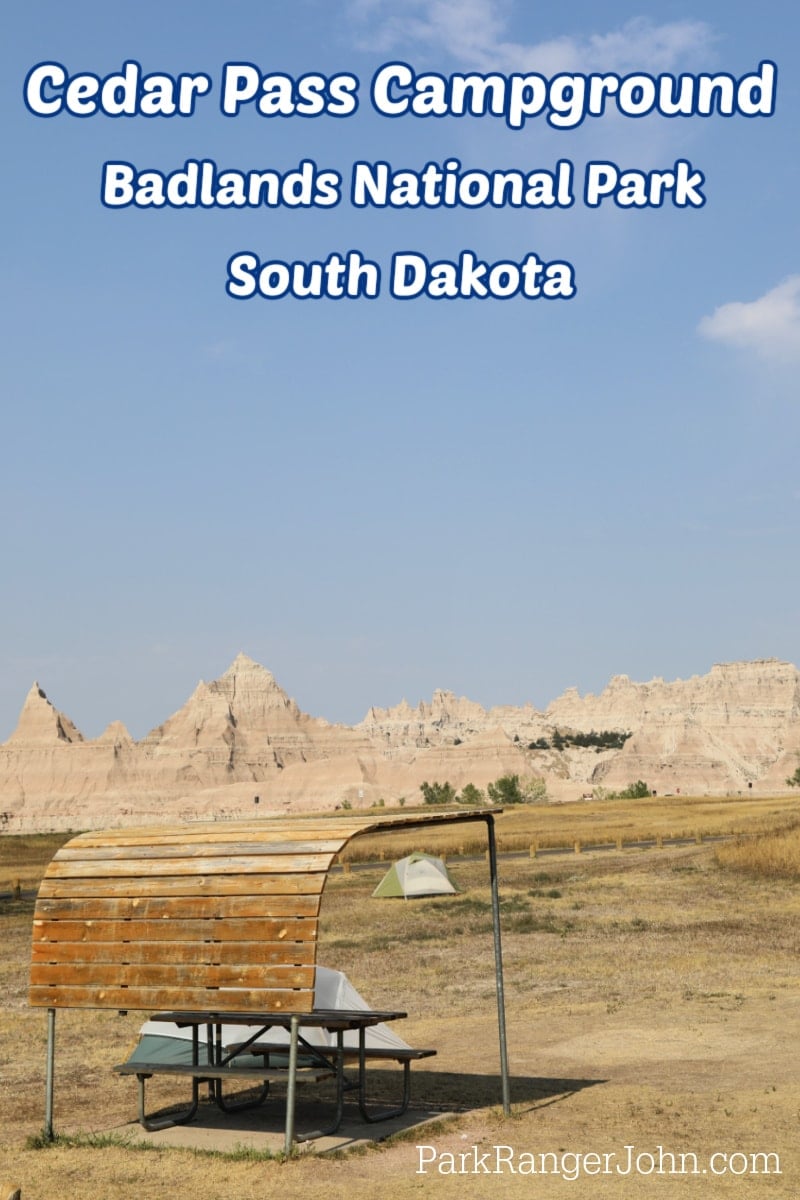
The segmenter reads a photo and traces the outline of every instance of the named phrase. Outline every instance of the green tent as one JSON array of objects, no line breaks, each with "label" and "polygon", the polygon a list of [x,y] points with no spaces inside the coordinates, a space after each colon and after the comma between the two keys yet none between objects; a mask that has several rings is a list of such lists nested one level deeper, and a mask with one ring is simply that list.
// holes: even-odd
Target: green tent
[{"label": "green tent", "polygon": [[389,870],[371,895],[381,898],[424,896],[454,894],[459,891],[449,874],[445,864],[441,858],[419,852],[415,852],[405,858],[397,861]]}]

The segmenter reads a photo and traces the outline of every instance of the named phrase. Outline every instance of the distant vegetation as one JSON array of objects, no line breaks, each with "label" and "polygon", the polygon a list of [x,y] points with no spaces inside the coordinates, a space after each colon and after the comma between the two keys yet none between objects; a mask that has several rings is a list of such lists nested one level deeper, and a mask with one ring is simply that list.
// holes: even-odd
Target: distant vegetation
[{"label": "distant vegetation", "polygon": [[441,784],[436,781],[430,783],[426,782],[421,783],[420,788],[425,804],[432,805],[450,805],[456,803],[456,789],[447,781]]},{"label": "distant vegetation", "polygon": [[786,781],[787,785],[791,787],[800,787],[800,766],[798,766],[792,776],[787,778]]},{"label": "distant vegetation", "polygon": [[485,795],[483,791],[470,782],[463,789],[458,799],[460,803],[472,806],[479,806],[485,803]]},{"label": "distant vegetation", "polygon": [[528,744],[528,749],[535,750],[544,750],[553,749],[560,751],[569,747],[592,748],[598,753],[603,750],[620,749],[624,746],[625,741],[632,736],[631,732],[606,730],[606,731],[575,732],[555,730],[550,739],[541,737]]},{"label": "distant vegetation", "polygon": [[506,806],[524,803],[524,798],[518,774],[502,776],[487,786],[487,792],[492,803],[502,806]]},{"label": "distant vegetation", "polygon": [[532,776],[521,779],[517,774],[501,777],[493,783],[488,785],[487,790],[490,800],[500,806],[506,806],[518,804],[542,802],[548,800],[546,781],[540,777]]},{"label": "distant vegetation", "polygon": [[642,780],[636,780],[620,791],[608,791],[600,787],[594,789],[595,799],[610,800],[618,800],[641,799],[650,797],[651,791],[648,784]]},{"label": "distant vegetation", "polygon": [[[546,784],[544,778],[532,776],[521,779],[519,775],[514,774],[501,777],[487,786],[488,799],[494,804],[504,807],[521,804],[542,802],[548,799]],[[486,795],[471,782],[465,785],[459,795],[450,781],[430,783],[426,781],[419,786],[425,805],[451,805],[457,803],[470,806],[477,806],[485,803]]]}]

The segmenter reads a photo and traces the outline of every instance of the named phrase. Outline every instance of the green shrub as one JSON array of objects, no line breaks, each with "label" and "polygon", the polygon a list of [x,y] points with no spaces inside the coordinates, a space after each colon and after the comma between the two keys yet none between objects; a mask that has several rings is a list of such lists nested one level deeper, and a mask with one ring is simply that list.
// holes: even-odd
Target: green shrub
[{"label": "green shrub", "polygon": [[442,784],[437,782],[429,783],[426,781],[419,786],[422,793],[425,804],[432,805],[445,805],[455,803],[456,797],[456,790],[447,780]]},{"label": "green shrub", "polygon": [[491,802],[500,806],[505,806],[525,803],[525,799],[518,774],[502,776],[487,786],[487,792]]},{"label": "green shrub", "polygon": [[471,806],[479,806],[483,804],[485,800],[485,794],[470,781],[462,790],[458,798],[459,803]]},{"label": "green shrub", "polygon": [[650,797],[650,789],[647,783],[641,780],[639,780],[634,783],[629,784],[626,788],[622,790],[617,794],[619,799],[636,799]]}]

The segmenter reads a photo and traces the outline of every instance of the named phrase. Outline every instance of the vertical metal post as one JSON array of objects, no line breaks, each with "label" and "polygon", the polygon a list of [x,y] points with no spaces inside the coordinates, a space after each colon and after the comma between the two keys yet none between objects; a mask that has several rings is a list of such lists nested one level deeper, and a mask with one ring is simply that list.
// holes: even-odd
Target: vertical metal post
[{"label": "vertical metal post", "polygon": [[292,1016],[290,1022],[290,1038],[287,1089],[286,1106],[285,1151],[287,1156],[291,1155],[293,1148],[295,1129],[295,1113],[296,1079],[298,1048],[298,1034],[299,1020],[298,1016]]},{"label": "vertical metal post", "polygon": [[500,925],[500,913],[497,868],[497,861],[494,819],[492,815],[486,816],[488,838],[493,921],[497,1007],[498,1017],[503,1110],[505,1115],[510,1115],[510,1092],[507,1049],[503,973]]},{"label": "vertical metal post", "polygon": [[55,1008],[48,1008],[48,1029],[46,1071],[46,1089],[44,1134],[48,1141],[54,1141],[53,1118],[54,1068],[55,1046]]}]

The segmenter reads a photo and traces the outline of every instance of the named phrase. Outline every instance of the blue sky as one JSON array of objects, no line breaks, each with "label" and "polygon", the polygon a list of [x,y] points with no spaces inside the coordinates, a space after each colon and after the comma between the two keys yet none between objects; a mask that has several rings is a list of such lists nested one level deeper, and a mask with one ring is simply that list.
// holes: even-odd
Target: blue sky
[{"label": "blue sky", "polygon": [[[800,315],[797,134],[800,123],[800,19],[791,5],[574,3],[567,7],[519,0],[325,0],[139,3],[46,2],[8,14],[0,80],[5,134],[3,325],[2,545],[0,739],[7,737],[34,678],[89,737],[117,718],[141,737],[243,650],[265,664],[306,710],[331,720],[358,721],[370,705],[426,698],[439,686],[488,704],[550,701],[567,686],[597,692],[615,672],[642,679],[703,674],[714,662],[773,656],[800,662],[800,583],[797,560]],[[591,160],[649,172],[685,158],[706,176],[704,208],[508,210],[504,209],[356,210],[345,199],[333,209],[145,210],[104,208],[99,201],[102,164],[109,159],[165,172],[206,157],[229,169],[289,171],[305,158],[347,176],[356,159],[413,169],[454,157],[473,169],[547,169],[568,158],[579,178]],[[597,118],[563,131],[534,120],[515,132],[493,117],[388,118],[370,109],[368,81],[383,62],[406,60],[418,72],[721,72],[742,76],[769,58],[779,66],[776,113],[768,118]],[[23,80],[38,61],[106,77],[133,58],[148,72],[207,72],[217,88],[224,62],[253,62],[266,74],[356,74],[362,105],[348,118],[223,118],[213,93],[186,119],[35,117],[22,103]],[[384,266],[398,250],[451,261],[467,248],[486,261],[521,261],[527,252],[573,263],[578,292],[571,301],[394,299],[233,301],[224,294],[228,257],[248,249],[264,260],[310,261],[355,248]]]}]

